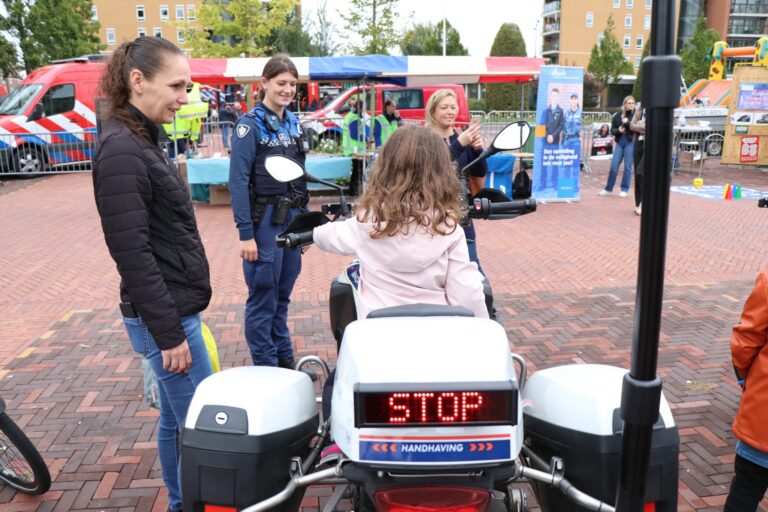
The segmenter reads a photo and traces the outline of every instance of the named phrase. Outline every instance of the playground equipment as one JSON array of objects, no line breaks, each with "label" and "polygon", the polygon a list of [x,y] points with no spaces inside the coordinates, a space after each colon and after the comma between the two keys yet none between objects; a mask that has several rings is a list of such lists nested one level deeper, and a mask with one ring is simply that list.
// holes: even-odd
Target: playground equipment
[{"label": "playground equipment", "polygon": [[752,61],[739,63],[735,66],[757,66],[768,67],[768,36],[764,36],[757,40],[755,46],[730,48],[725,41],[716,41],[706,56],[710,61],[710,68],[708,78],[698,80],[692,84],[681,98],[680,107],[728,107],[732,94],[732,80],[726,78],[726,58],[736,58],[743,59],[752,57]]}]

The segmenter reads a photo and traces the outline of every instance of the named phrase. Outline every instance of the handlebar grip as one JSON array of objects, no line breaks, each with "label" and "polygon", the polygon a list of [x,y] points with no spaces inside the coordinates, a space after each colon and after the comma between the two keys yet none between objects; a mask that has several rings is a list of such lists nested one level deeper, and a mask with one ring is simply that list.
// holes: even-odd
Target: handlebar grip
[{"label": "handlebar grip", "polygon": [[296,249],[313,243],[313,231],[307,231],[309,232],[293,233],[288,233],[276,236],[276,245],[281,248]]},{"label": "handlebar grip", "polygon": [[536,211],[537,206],[535,198],[529,198],[529,199],[506,202],[498,203],[490,203],[490,214],[504,214],[527,213]]}]

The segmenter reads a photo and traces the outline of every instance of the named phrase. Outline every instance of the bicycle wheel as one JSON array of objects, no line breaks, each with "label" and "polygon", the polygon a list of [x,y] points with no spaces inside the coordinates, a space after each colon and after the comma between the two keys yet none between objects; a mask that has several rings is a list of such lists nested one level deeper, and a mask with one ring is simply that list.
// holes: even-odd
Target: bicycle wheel
[{"label": "bicycle wheel", "polygon": [[9,416],[4,412],[0,412],[0,479],[17,490],[27,494],[36,495],[43,494],[50,488],[51,480],[49,471],[43,459],[33,444]]}]

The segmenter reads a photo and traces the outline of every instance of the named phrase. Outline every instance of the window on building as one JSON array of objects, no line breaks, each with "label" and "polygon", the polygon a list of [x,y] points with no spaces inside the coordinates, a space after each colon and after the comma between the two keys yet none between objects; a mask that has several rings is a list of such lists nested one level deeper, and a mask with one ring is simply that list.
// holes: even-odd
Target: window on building
[{"label": "window on building", "polygon": [[145,21],[145,9],[143,5],[137,5],[136,8],[136,15],[137,21]]},{"label": "window on building", "polygon": [[621,6],[621,0],[613,0],[613,7],[616,8],[620,8]]},{"label": "window on building", "polygon": [[187,18],[190,22],[195,20],[195,5],[187,5]]},{"label": "window on building", "polygon": [[107,44],[112,45],[116,44],[116,30],[113,28],[107,28],[106,31]]},{"label": "window on building", "polygon": [[145,28],[138,28],[137,33],[139,38],[140,37],[145,37],[147,36],[147,32]]},{"label": "window on building", "polygon": [[98,11],[97,6],[93,5],[91,9],[92,13],[91,19],[94,21],[98,21]]},{"label": "window on building", "polygon": [[625,15],[624,27],[627,28],[632,28],[632,15]]},{"label": "window on building", "polygon": [[732,17],[729,22],[728,31],[729,34],[753,34],[757,35],[763,33],[764,25],[764,18],[748,18]]},{"label": "window on building", "polygon": [[626,8],[628,9],[632,9],[634,6],[634,1],[632,0],[626,0]]},{"label": "window on building", "polygon": [[631,36],[629,35],[625,35],[623,41],[623,45],[624,49],[629,49],[631,46]]},{"label": "window on building", "polygon": [[651,15],[645,15],[644,18],[644,24],[643,28],[647,30],[649,30],[651,26]]},{"label": "window on building", "polygon": [[75,106],[75,88],[73,84],[62,84],[50,88],[45,94],[41,100],[44,114],[47,117],[72,111]]},{"label": "window on building", "polygon": [[184,5],[176,5],[175,8],[175,16],[176,20],[184,20],[185,16]]},{"label": "window on building", "polygon": [[163,36],[162,32],[162,28],[158,27],[154,27],[153,30],[153,36],[156,37],[161,37]]},{"label": "window on building", "polygon": [[160,20],[163,21],[168,21],[169,17],[169,9],[168,5],[160,5]]},{"label": "window on building", "polygon": [[650,10],[652,7],[652,0],[645,0],[645,9]]},{"label": "window on building", "polygon": [[644,39],[643,35],[638,35],[636,41],[636,49],[643,49],[644,43]]},{"label": "window on building", "polygon": [[641,63],[641,56],[636,56],[635,59],[635,67],[638,68],[640,67]]},{"label": "window on building", "polygon": [[598,39],[598,45],[602,44],[602,43],[605,38],[604,34],[601,32],[598,36],[597,41]]},{"label": "window on building", "polygon": [[589,28],[593,27],[594,17],[594,15],[592,11],[587,11],[586,14],[585,25],[588,29]]},{"label": "window on building", "polygon": [[184,32],[181,28],[178,28],[176,29],[177,35],[177,42],[180,43],[185,43]]}]

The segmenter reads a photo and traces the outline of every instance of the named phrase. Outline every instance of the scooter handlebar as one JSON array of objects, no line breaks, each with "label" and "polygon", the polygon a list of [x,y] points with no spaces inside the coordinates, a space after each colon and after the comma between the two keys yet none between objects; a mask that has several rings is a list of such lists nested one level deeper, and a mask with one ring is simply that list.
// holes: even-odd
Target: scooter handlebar
[{"label": "scooter handlebar", "polygon": [[276,245],[281,248],[294,249],[300,248],[309,245],[313,243],[313,231],[306,231],[308,232],[292,233],[287,233],[276,236]]},{"label": "scooter handlebar", "polygon": [[536,211],[536,200],[532,198],[523,200],[504,202],[492,202],[486,198],[476,198],[473,203],[468,213],[469,217],[477,219],[506,219],[513,218]]}]

